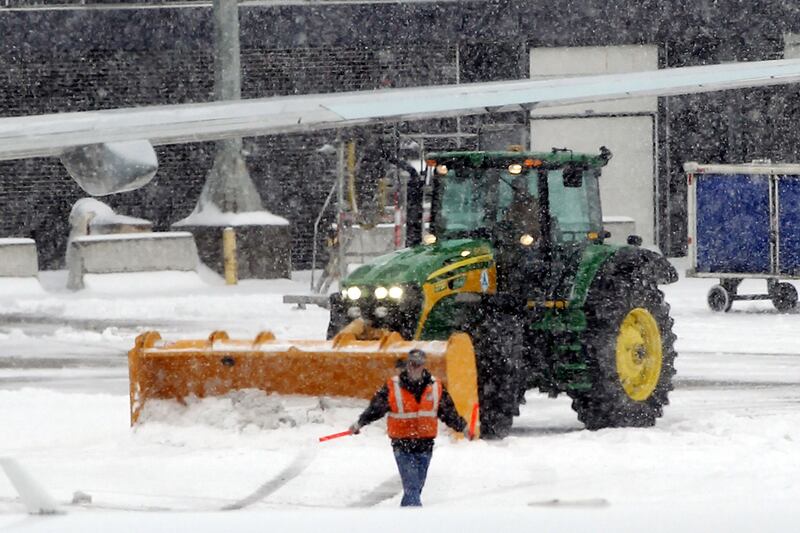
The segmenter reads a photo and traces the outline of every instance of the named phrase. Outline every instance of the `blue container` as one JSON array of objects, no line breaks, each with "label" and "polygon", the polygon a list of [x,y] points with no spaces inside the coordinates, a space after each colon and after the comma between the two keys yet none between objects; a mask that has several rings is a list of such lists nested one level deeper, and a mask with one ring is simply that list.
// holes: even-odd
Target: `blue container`
[{"label": "blue container", "polygon": [[[782,280],[800,279],[800,165],[763,162],[734,165],[689,163],[683,165],[687,174],[689,193],[689,255],[692,261],[686,276],[695,277],[718,278],[720,283],[710,288],[707,297],[708,306],[715,311],[729,311],[735,300],[771,300],[778,311],[784,312],[795,308],[800,300],[797,288],[791,283]],[[765,279],[767,288],[765,293],[740,294],[739,286],[745,278]]]},{"label": "blue container", "polygon": [[778,272],[786,277],[800,277],[800,176],[780,176],[777,182],[777,193],[778,247],[777,253],[778,265]]},{"label": "blue container", "polygon": [[708,273],[749,273],[753,274],[770,272],[771,265],[770,252],[770,226],[769,175],[733,175],[703,174],[697,176],[696,188],[697,226],[696,235],[697,257],[696,271]]}]

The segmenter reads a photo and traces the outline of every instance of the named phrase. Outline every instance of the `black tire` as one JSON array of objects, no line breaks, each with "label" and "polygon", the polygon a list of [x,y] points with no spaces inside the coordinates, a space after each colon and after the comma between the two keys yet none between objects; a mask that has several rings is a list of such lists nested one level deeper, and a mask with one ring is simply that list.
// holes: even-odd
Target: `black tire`
[{"label": "black tire", "polygon": [[770,297],[775,308],[780,312],[787,312],[792,310],[797,306],[798,300],[798,293],[796,289],[792,284],[784,282],[776,284],[770,292]]},{"label": "black tire", "polygon": [[472,330],[472,338],[475,350],[478,375],[478,390],[480,409],[481,439],[501,439],[509,435],[513,422],[513,417],[519,414],[520,392],[524,387],[521,374],[524,339],[523,325],[518,317],[489,308],[482,313],[482,319]]},{"label": "black tire", "polygon": [[733,300],[729,291],[720,285],[715,285],[707,292],[707,302],[711,310],[717,312],[728,312],[732,306]]},{"label": "black tire", "polygon": [[662,415],[662,407],[669,403],[668,394],[673,388],[675,349],[669,306],[654,281],[634,272],[621,275],[600,275],[593,284],[586,302],[587,329],[583,340],[587,356],[589,387],[582,391],[570,391],[574,409],[587,428],[593,430],[610,427],[646,427],[654,425],[656,418]]}]

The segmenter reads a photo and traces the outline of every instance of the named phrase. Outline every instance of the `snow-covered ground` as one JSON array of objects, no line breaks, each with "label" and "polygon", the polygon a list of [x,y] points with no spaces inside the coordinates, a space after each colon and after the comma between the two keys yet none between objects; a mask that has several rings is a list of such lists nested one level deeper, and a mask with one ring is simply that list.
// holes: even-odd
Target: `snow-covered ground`
[{"label": "snow-covered ground", "polygon": [[[443,431],[437,442],[421,510],[399,510],[399,481],[383,423],[374,423],[357,436],[319,443],[317,437],[345,429],[356,418],[366,402],[242,394],[190,403],[187,407],[156,405],[147,423],[130,429],[126,353],[140,331],[157,328],[166,339],[204,337],[214,329],[227,329],[232,337],[254,337],[260,330],[271,330],[280,338],[324,338],[328,312],[312,306],[302,311],[280,302],[284,293],[306,292],[308,280],[246,281],[232,288],[206,273],[206,286],[185,290],[152,279],[149,288],[133,294],[105,283],[106,291],[66,292],[64,271],[42,274],[43,289],[0,297],[0,457],[13,457],[55,497],[66,514],[53,517],[28,517],[11,483],[0,473],[0,529],[19,531],[390,531],[431,526],[448,531],[535,530],[795,531],[800,518],[800,313],[777,314],[768,302],[737,302],[729,314],[709,312],[704,297],[713,280],[684,279],[664,289],[672,306],[678,342],[676,387],[664,416],[654,428],[587,431],[577,421],[567,398],[550,399],[531,392],[511,436],[501,442],[463,442]],[[91,495],[91,503],[71,503],[76,490]],[[763,281],[749,285],[763,291]]]}]

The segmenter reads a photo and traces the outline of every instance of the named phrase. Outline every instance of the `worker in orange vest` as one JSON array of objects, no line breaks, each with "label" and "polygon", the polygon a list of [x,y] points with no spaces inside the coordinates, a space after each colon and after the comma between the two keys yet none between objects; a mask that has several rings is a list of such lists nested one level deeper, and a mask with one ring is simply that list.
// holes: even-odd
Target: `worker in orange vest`
[{"label": "worker in orange vest", "polygon": [[425,483],[440,419],[455,431],[464,433],[467,439],[472,440],[473,435],[469,433],[467,422],[458,414],[452,399],[441,382],[425,368],[426,353],[416,348],[409,353],[404,371],[390,379],[374,395],[369,405],[349,430],[357,435],[362,427],[388,414],[387,427],[404,490],[401,506],[421,506],[420,495]]}]

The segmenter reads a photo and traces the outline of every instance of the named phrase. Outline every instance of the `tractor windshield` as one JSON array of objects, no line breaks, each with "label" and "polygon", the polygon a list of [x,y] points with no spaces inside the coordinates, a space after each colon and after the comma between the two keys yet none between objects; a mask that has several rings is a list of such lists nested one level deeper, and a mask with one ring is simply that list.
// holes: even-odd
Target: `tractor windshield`
[{"label": "tractor windshield", "polygon": [[584,170],[582,183],[581,187],[564,187],[561,170],[552,170],[548,172],[548,184],[550,204],[550,211],[553,228],[554,240],[561,241],[577,241],[586,239],[590,232],[600,233],[602,229],[602,217],[598,179],[600,170],[594,169]]},{"label": "tractor windshield", "polygon": [[439,176],[437,191],[438,208],[435,220],[436,232],[443,234],[467,234],[491,230],[507,211],[514,200],[515,196],[534,199],[537,195],[536,174],[531,172],[513,176],[503,169],[463,168],[457,171],[450,169],[446,176]]},{"label": "tractor windshield", "polygon": [[[504,221],[514,220],[521,232],[537,234],[540,218],[538,178],[538,171],[534,169],[511,175],[506,169],[465,167],[456,169],[449,169],[446,175],[437,176],[434,192],[434,212],[433,233],[452,238],[466,236],[490,237]],[[561,170],[549,170],[548,183],[552,232],[554,240],[572,241],[585,239],[588,232],[601,230],[602,226],[596,170],[585,171],[581,187],[564,187]]]}]

